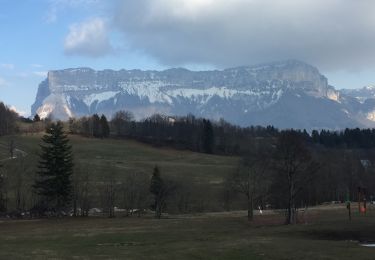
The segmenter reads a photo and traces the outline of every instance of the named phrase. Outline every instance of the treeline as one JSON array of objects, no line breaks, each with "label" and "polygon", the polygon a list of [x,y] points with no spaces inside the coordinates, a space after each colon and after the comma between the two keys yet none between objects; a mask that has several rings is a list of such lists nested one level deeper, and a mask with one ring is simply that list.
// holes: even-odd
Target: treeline
[{"label": "treeline", "polygon": [[16,113],[7,107],[4,103],[0,102],[0,136],[11,134],[15,133],[17,129],[17,124],[16,124],[18,117],[17,113]]},{"label": "treeline", "polygon": [[[254,138],[277,137],[279,131],[272,126],[266,127],[254,127],[242,128],[231,124],[223,120],[216,122],[190,115],[182,117],[172,117],[156,114],[150,117],[140,121],[136,121],[132,113],[125,111],[120,111],[115,114],[109,123],[103,114],[100,118],[96,115],[69,120],[69,129],[72,134],[78,134],[91,137],[106,137],[110,134],[114,137],[124,138],[124,137],[133,139],[156,146],[167,146],[179,149],[185,149],[197,152],[211,153],[229,155],[242,154],[249,148],[247,148]],[[101,134],[102,129],[106,129],[105,135]]]},{"label": "treeline", "polygon": [[[103,115],[96,115],[69,119],[69,133],[98,138],[117,137],[121,138],[126,137],[157,146],[167,146],[179,149],[187,149],[192,151],[228,155],[237,155],[242,154],[246,151],[249,144],[253,138],[276,138],[280,135],[280,130],[272,126],[263,127],[263,126],[240,127],[231,124],[222,119],[218,121],[212,121],[190,115],[178,117],[174,117],[157,114],[140,121],[136,121],[132,113],[127,111],[118,111],[110,121]],[[313,130],[310,134],[305,130],[296,130],[307,142],[321,145],[332,148],[355,148],[366,149],[375,147],[375,129],[347,128],[341,131],[319,130]],[[41,120],[37,114],[33,119],[21,117],[15,112],[7,107],[4,103],[0,102],[0,136],[4,135],[13,134],[19,131],[25,133],[42,132],[50,120]],[[25,123],[19,125],[17,122]]]},{"label": "treeline", "polygon": [[320,132],[316,130],[312,131],[311,138],[314,143],[321,144],[327,147],[332,147],[355,148],[375,148],[375,129],[361,129],[357,128],[353,129],[348,129],[348,128],[342,131],[335,131],[321,130]]},{"label": "treeline", "polygon": [[96,114],[92,115],[94,116],[88,117],[83,117],[79,119],[70,118],[69,121],[69,130],[71,133],[78,134],[90,137],[100,138],[104,138],[109,137],[110,133],[110,129],[109,124],[107,119],[104,114],[100,117]]},{"label": "treeline", "polygon": [[[241,127],[233,125],[223,120],[213,122],[207,119],[199,118],[192,115],[188,115],[183,117],[173,117],[156,114],[150,117],[140,121],[136,121],[132,113],[127,111],[118,111],[109,122],[103,114],[100,118],[98,115],[69,120],[69,128],[71,133],[87,136],[104,138],[110,136],[123,138],[124,137],[134,139],[157,146],[167,146],[179,149],[187,149],[192,151],[219,154],[228,155],[239,155],[245,153],[253,139],[276,138],[283,132],[272,126],[263,127],[261,126]],[[314,130],[310,134],[305,130],[293,130],[297,133],[308,143],[319,144],[333,148],[362,148],[366,149],[375,147],[375,129],[347,129],[342,131]]]}]

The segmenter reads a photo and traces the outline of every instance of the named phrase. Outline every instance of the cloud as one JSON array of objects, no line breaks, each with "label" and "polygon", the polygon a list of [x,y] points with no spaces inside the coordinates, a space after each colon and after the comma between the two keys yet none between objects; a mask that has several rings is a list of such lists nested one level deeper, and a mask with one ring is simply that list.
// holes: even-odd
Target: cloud
[{"label": "cloud", "polygon": [[29,73],[25,72],[20,72],[16,74],[16,76],[21,78],[25,78],[29,77]]},{"label": "cloud", "polygon": [[84,9],[90,8],[96,6],[97,6],[103,1],[97,0],[49,0],[49,6],[45,15],[45,21],[48,23],[55,23],[58,19],[59,14],[64,11],[68,9],[81,8],[86,8]]},{"label": "cloud", "polygon": [[64,50],[67,55],[76,55],[92,57],[98,57],[106,55],[112,52],[112,47],[109,40],[107,24],[103,19],[99,18],[94,18],[79,24],[74,24],[70,26],[69,32],[65,39]]},{"label": "cloud", "polygon": [[17,113],[18,115],[22,116],[26,116],[29,114],[25,111],[23,111],[18,109],[14,106],[10,106],[10,110],[11,110]]},{"label": "cloud", "polygon": [[40,77],[45,77],[43,78],[47,77],[48,71],[34,71],[33,74]]},{"label": "cloud", "polygon": [[29,65],[32,67],[35,68],[42,68],[43,66],[43,65],[35,63]]},{"label": "cloud", "polygon": [[143,51],[167,65],[194,64],[212,64],[219,67],[233,66],[293,58],[306,61],[328,70],[357,70],[375,66],[375,4],[373,0],[350,1],[342,0],[192,0],[123,0],[116,2],[113,24],[117,29],[121,31],[126,39],[126,44],[132,50]]},{"label": "cloud", "polygon": [[0,67],[5,69],[12,70],[16,67],[15,66],[14,64],[4,63],[2,64],[0,64]]}]

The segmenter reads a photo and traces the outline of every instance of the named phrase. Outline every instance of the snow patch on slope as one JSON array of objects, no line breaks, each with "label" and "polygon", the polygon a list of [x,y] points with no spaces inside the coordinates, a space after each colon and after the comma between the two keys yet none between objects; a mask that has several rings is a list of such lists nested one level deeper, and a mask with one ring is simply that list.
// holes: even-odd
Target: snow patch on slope
[{"label": "snow patch on slope", "polygon": [[[271,92],[266,90],[264,91],[240,90],[230,89],[226,87],[210,87],[212,88],[204,89],[182,88],[180,89],[170,90],[166,92],[168,95],[177,98],[185,98],[190,99],[201,104],[207,103],[212,97],[217,96],[223,99],[229,99],[239,95],[251,96],[259,98],[265,96],[271,95]],[[276,95],[272,94],[272,98],[275,102],[282,96],[282,90],[279,90]]]},{"label": "snow patch on slope", "polygon": [[114,97],[119,93],[121,92],[117,91],[106,91],[104,92],[91,94],[87,96],[84,97],[83,102],[89,107],[95,102],[97,101],[99,103],[103,101],[108,100]]},{"label": "snow patch on slope", "polygon": [[204,89],[186,88],[179,86],[173,86],[173,89],[168,88],[169,86],[165,83],[161,81],[147,81],[143,82],[121,82],[119,85],[123,93],[140,97],[142,99],[148,99],[150,103],[164,103],[173,104],[173,99],[180,98],[189,99],[200,104],[206,104],[212,97],[216,96],[226,100],[234,97],[243,95],[246,96],[250,96],[258,98],[265,96],[272,96],[272,103],[276,102],[284,92],[280,89],[277,93],[267,90],[260,91],[246,90],[238,90],[225,87],[212,87]]},{"label": "snow patch on slope", "polygon": [[123,92],[128,94],[131,95],[137,96],[143,99],[147,98],[148,99],[150,103],[167,103],[172,104],[172,99],[166,94],[161,91],[161,88],[166,86],[166,84],[160,81],[147,81],[143,82],[120,82],[119,85]]}]

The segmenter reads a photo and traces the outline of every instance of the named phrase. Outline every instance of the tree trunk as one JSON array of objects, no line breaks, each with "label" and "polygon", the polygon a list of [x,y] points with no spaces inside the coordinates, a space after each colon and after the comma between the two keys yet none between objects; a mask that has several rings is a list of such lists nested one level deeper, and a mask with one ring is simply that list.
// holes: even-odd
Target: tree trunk
[{"label": "tree trunk", "polygon": [[288,224],[286,225],[291,224],[291,217],[292,219],[291,215],[292,215],[291,203],[290,199],[289,199],[287,211],[286,224]]},{"label": "tree trunk", "polygon": [[155,217],[159,219],[161,218],[161,207],[160,203],[158,203],[156,204],[155,213]]},{"label": "tree trunk", "polygon": [[77,217],[77,200],[76,196],[74,196],[73,205],[73,216],[76,217]]},{"label": "tree trunk", "polygon": [[21,210],[21,193],[18,187],[16,197],[16,208],[17,210]]},{"label": "tree trunk", "polygon": [[253,219],[253,201],[252,196],[248,195],[247,198],[248,196],[248,221],[252,221]]},{"label": "tree trunk", "polygon": [[291,182],[289,185],[288,203],[287,213],[286,224],[292,224],[293,222],[293,213],[294,205],[293,196],[294,188],[293,190],[293,185]]}]

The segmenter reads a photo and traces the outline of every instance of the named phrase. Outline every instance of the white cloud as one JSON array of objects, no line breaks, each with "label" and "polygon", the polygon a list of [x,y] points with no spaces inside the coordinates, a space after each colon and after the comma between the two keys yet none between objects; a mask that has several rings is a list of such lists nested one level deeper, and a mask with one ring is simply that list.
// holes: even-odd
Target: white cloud
[{"label": "white cloud", "polygon": [[0,63],[0,67],[5,69],[12,70],[16,67],[14,66],[16,65],[7,63],[2,63],[1,65]]},{"label": "white cloud", "polygon": [[10,110],[14,111],[15,112],[21,116],[26,116],[29,114],[25,111],[17,109],[15,106],[10,106]]},{"label": "white cloud", "polygon": [[40,77],[47,77],[48,71],[34,71],[33,74]]},{"label": "white cloud", "polygon": [[60,13],[67,10],[67,9],[78,8],[85,8],[85,9],[97,6],[103,2],[104,1],[96,0],[49,0],[49,7],[45,15],[45,21],[48,23],[53,23],[57,21]]},{"label": "white cloud", "polygon": [[103,19],[99,18],[94,18],[79,24],[74,24],[70,26],[69,32],[65,39],[64,50],[67,55],[79,55],[83,56],[96,57],[103,56],[108,54],[112,51],[112,47],[109,40],[108,32],[108,28],[106,23]]},{"label": "white cloud", "polygon": [[25,78],[29,77],[29,74],[25,72],[20,72],[15,75],[18,77]]},{"label": "white cloud", "polygon": [[371,0],[351,1],[339,0],[189,0],[118,0],[114,18],[114,24],[123,34],[131,50],[140,50],[156,58],[164,64],[175,65],[191,63],[206,64],[211,64],[224,67],[294,58],[306,61],[328,70],[353,69],[360,69],[368,67],[375,67],[375,1]]},{"label": "white cloud", "polygon": [[43,66],[43,65],[35,63],[29,65],[32,67],[35,68],[42,68]]}]

